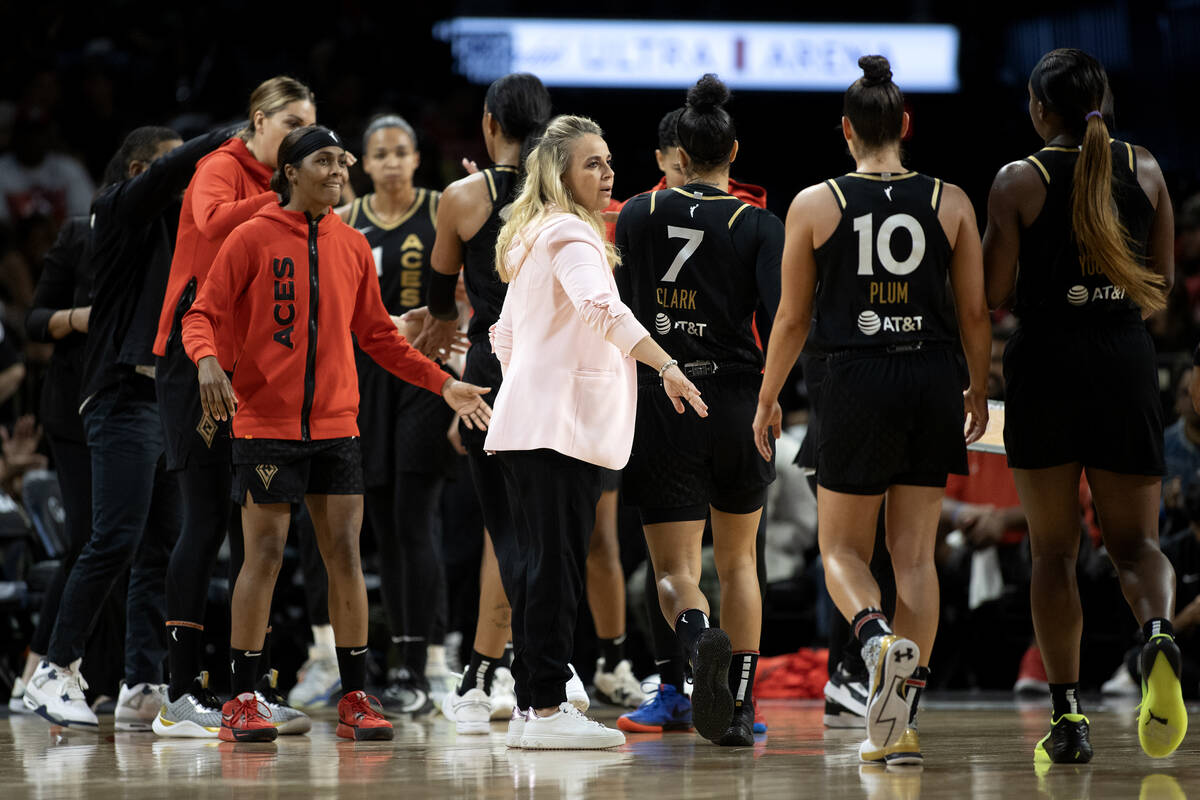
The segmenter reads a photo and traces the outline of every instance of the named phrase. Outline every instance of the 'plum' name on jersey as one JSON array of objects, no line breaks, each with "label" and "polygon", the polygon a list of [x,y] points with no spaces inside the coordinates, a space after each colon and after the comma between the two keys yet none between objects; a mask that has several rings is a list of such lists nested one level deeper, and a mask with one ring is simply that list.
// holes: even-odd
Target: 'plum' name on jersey
[{"label": "'plum' name on jersey", "polygon": [[869,285],[869,303],[874,304],[892,304],[909,302],[909,285],[907,281],[871,281]]}]

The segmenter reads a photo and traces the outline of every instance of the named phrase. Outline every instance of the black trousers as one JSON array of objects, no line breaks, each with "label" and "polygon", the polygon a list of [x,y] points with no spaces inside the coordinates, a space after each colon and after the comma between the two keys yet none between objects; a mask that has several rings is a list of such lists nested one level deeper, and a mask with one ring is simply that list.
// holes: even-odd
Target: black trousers
[{"label": "black trousers", "polygon": [[566,701],[565,685],[571,676],[567,665],[571,657],[579,604],[584,592],[584,574],[590,538],[595,522],[595,508],[602,491],[602,468],[544,448],[531,451],[506,451],[498,454],[508,489],[518,546],[525,556],[522,571],[505,579],[506,591],[509,584],[523,588],[523,593],[509,591],[514,619],[523,618],[522,635],[518,640],[514,621],[514,663],[522,665],[514,677],[527,683],[531,706],[537,708],[552,707]]}]

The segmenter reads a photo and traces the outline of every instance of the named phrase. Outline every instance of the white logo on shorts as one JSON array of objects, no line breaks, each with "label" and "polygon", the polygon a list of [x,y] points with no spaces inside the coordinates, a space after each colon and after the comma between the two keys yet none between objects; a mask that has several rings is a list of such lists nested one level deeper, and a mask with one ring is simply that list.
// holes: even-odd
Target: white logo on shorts
[{"label": "white logo on shorts", "polygon": [[878,315],[873,310],[865,310],[858,315],[857,322],[860,331],[868,336],[872,336],[876,334],[880,331],[882,324]]},{"label": "white logo on shorts", "polygon": [[1070,304],[1076,306],[1081,306],[1087,303],[1089,295],[1087,288],[1081,285],[1075,285],[1068,290],[1067,299]]}]

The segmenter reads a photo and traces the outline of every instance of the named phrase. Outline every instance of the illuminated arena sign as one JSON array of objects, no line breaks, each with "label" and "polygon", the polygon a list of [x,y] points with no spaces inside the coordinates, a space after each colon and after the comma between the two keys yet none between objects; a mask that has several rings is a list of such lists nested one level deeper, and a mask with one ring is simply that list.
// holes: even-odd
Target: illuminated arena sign
[{"label": "illuminated arena sign", "polygon": [[842,91],[862,74],[856,62],[862,54],[883,54],[891,62],[896,82],[907,92],[955,92],[959,89],[958,70],[959,32],[951,25],[698,22],[488,18],[461,17],[441,22],[434,26],[434,36],[451,44],[456,70],[475,83],[487,83],[509,72],[533,72],[548,86],[612,88],[681,88],[691,86],[702,73],[715,72],[734,89]]}]

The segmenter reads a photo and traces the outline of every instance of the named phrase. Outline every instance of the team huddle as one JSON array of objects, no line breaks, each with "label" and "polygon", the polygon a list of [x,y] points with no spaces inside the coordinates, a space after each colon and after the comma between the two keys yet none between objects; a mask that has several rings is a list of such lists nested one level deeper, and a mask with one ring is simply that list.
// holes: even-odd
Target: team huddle
[{"label": "team huddle", "polygon": [[[355,148],[316,121],[315,97],[301,82],[274,77],[253,93],[248,123],[185,141],[168,128],[140,128],[128,136],[93,207],[91,236],[96,272],[81,411],[92,453],[93,533],[68,573],[48,646],[28,672],[23,704],[58,726],[96,728],[78,663],[100,607],[122,570],[133,561],[130,595],[165,594],[165,627],[149,601],[131,613],[118,726],[171,735],[255,742],[309,730],[310,720],[278,692],[269,652],[271,603],[290,530],[311,542],[304,576],[319,670],[333,676],[339,738],[392,739],[391,713],[428,714],[427,645],[435,640],[440,571],[433,545],[438,507],[454,451],[463,452],[484,522],[479,618],[469,662],[439,704],[460,735],[488,735],[491,719],[506,718],[508,748],[597,749],[623,745],[627,734],[692,729],[718,746],[750,746],[762,728],[753,701],[765,593],[763,514],[783,424],[779,395],[803,351],[820,549],[828,591],[862,653],[863,762],[922,764],[917,720],[941,607],[933,552],[948,475],[967,473],[967,448],[986,432],[992,308],[1009,305],[1020,324],[1005,353],[1005,450],[1030,527],[1033,623],[1051,688],[1051,727],[1033,753],[1040,762],[1090,761],[1089,722],[1079,704],[1078,484],[1086,474],[1126,599],[1145,632],[1138,737],[1149,756],[1169,756],[1186,734],[1179,651],[1172,638],[1175,574],[1156,544],[1164,436],[1153,350],[1143,319],[1163,307],[1174,274],[1171,205],[1160,168],[1145,149],[1108,137],[1111,99],[1102,65],[1078,49],[1046,53],[1029,78],[1029,114],[1045,148],[998,171],[982,238],[972,202],[957,185],[905,168],[900,147],[910,120],[886,58],[863,56],[863,75],[846,91],[841,127],[855,170],[799,191],[782,221],[765,208],[765,192],[729,177],[740,146],[725,84],[705,74],[658,126],[661,184],[622,203],[614,199],[612,159],[601,128],[586,116],[552,115],[550,95],[534,75],[510,74],[488,87],[481,128],[492,163],[439,191],[413,186],[418,135],[402,117],[385,113],[368,124],[359,153],[374,190],[343,205]],[[646,585],[659,681],[647,696],[624,655],[624,576],[614,555],[617,488],[640,515],[650,559]],[[379,701],[367,693],[368,603],[358,543],[365,514],[378,541],[387,623],[404,669]],[[227,533],[232,553],[229,699],[215,697],[202,655],[207,588]],[[571,663],[579,603],[590,602],[602,648],[594,685],[606,699],[632,708],[611,728],[586,716],[589,699]],[[895,614],[889,619],[870,565],[880,518],[895,575]],[[702,541],[709,524],[721,593],[720,628],[700,587]],[[179,536],[146,551],[154,525],[174,525]],[[1100,441],[1088,432],[1114,419],[1120,430]]]}]

